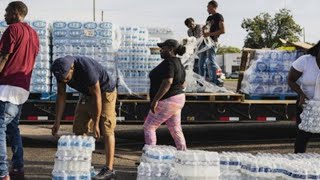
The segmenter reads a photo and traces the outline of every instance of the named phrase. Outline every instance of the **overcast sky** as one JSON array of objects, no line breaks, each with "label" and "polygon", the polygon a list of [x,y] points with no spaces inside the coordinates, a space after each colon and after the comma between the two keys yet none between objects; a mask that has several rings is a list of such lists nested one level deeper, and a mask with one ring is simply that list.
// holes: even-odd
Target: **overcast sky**
[{"label": "overcast sky", "polygon": [[[208,15],[206,9],[208,0],[116,0],[96,0],[96,20],[101,21],[101,11],[104,10],[104,20],[112,22],[119,25],[130,25],[168,27],[174,30],[176,37],[180,38],[186,35],[186,28],[183,21],[188,17],[193,17],[197,23],[203,24]],[[319,28],[320,26],[318,13],[320,5],[320,0],[263,0],[218,0],[219,6],[218,11],[225,17],[226,34],[220,37],[220,42],[224,45],[228,45],[242,47],[246,33],[241,27],[241,23],[244,18],[251,18],[262,12],[266,12],[273,14],[282,8],[287,8],[291,10],[295,20],[300,26],[305,28],[306,36],[306,41],[311,42],[317,42],[320,38]],[[42,19],[51,21],[56,20],[66,20],[89,21],[93,20],[93,0],[23,0],[28,5],[29,9],[28,19]],[[10,0],[0,0],[0,13],[4,15],[4,10]]]}]

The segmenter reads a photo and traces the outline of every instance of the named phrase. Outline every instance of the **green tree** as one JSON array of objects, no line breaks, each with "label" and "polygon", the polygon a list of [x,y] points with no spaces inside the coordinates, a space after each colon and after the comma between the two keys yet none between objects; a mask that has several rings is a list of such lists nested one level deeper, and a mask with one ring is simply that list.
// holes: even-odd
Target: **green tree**
[{"label": "green tree", "polygon": [[240,53],[241,51],[239,48],[230,46],[225,46],[226,45],[222,46],[218,46],[217,54],[219,55],[229,53]]},{"label": "green tree", "polygon": [[279,39],[280,38],[290,41],[299,41],[299,36],[301,35],[302,29],[294,20],[291,14],[290,10],[282,9],[272,17],[269,13],[262,13],[252,19],[244,19],[241,25],[241,27],[247,31],[248,33],[246,37],[244,47],[257,49],[264,48],[275,48],[281,46]]}]

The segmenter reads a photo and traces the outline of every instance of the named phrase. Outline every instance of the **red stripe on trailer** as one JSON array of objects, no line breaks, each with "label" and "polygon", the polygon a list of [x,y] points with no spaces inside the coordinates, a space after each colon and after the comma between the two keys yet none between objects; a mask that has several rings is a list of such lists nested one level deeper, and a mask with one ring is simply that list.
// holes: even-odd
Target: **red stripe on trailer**
[{"label": "red stripe on trailer", "polygon": [[38,120],[37,116],[29,116],[28,115],[27,120]]},{"label": "red stripe on trailer", "polygon": [[220,121],[239,121],[239,117],[220,117],[220,119],[219,117]]},{"label": "red stripe on trailer", "polygon": [[74,116],[65,116],[65,118],[63,119],[67,120],[71,120],[71,121],[75,119]]},{"label": "red stripe on trailer", "polygon": [[276,121],[276,117],[257,117],[257,121]]},{"label": "red stripe on trailer", "polygon": [[48,116],[29,116],[28,115],[27,120],[48,120]]}]

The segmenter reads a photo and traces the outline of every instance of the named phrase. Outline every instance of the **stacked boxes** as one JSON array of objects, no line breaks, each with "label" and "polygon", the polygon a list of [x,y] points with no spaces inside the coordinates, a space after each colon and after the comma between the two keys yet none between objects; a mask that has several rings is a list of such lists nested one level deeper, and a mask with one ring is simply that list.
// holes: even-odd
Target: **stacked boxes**
[{"label": "stacked boxes", "polygon": [[50,34],[49,25],[46,21],[42,21],[41,20],[37,21],[32,21],[28,22],[31,27],[36,30],[37,33],[39,38],[40,44],[40,49],[36,59],[31,79],[30,92],[33,93],[45,93],[49,94],[51,90],[51,83],[50,62]]},{"label": "stacked boxes", "polygon": [[127,26],[129,27],[121,27],[122,39],[121,46],[118,51],[116,60],[119,73],[120,84],[119,88],[119,92],[124,93],[147,93],[149,90],[149,82],[148,75],[153,66],[147,62],[154,61],[154,56],[151,56],[150,48],[146,45],[151,45],[148,41],[148,33],[147,29],[139,27]]},{"label": "stacked boxes", "polygon": [[255,56],[255,60],[248,69],[244,72],[244,78],[242,82],[241,91],[249,95],[259,95],[286,96],[291,96],[296,94],[289,88],[287,82],[288,72],[289,72],[291,65],[301,54],[300,52],[296,51],[288,51],[266,50],[256,50]]},{"label": "stacked boxes", "polygon": [[95,140],[93,137],[77,136],[62,136],[58,142],[58,151],[56,151],[54,168],[52,172],[53,179],[72,179],[91,180],[91,166],[92,152],[95,148]]},{"label": "stacked boxes", "polygon": [[[53,55],[53,60],[68,55],[79,56],[83,56],[90,57],[96,60],[102,65],[107,68],[109,73],[115,76],[116,74],[114,56],[114,52],[117,48],[117,44],[119,43],[117,31],[113,24],[108,22],[99,22],[101,23],[93,22],[70,22],[59,21],[53,22],[52,33]],[[52,91],[56,93],[56,83],[54,79],[52,85],[53,83]],[[68,87],[67,92],[73,92],[74,90]]]}]

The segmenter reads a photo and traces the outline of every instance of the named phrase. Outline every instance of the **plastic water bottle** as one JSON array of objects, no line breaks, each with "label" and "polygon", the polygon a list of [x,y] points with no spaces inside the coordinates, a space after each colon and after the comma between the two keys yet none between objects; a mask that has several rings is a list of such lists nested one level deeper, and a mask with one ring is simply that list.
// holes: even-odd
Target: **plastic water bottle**
[{"label": "plastic water bottle", "polygon": [[59,140],[58,141],[58,150],[64,150],[68,148],[69,146],[67,138],[69,137],[65,136],[61,136]]},{"label": "plastic water bottle", "polygon": [[63,171],[54,171],[56,170],[52,171],[52,180],[67,180],[67,177],[65,172]]}]

